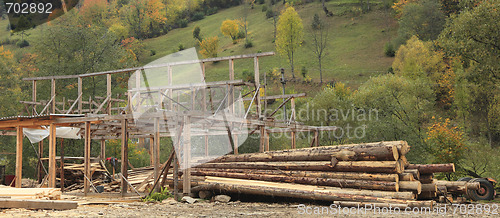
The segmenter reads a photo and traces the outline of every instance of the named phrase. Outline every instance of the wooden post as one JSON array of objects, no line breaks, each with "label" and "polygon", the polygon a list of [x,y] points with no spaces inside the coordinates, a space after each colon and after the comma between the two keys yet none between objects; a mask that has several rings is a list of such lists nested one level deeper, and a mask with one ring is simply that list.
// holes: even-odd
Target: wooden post
[{"label": "wooden post", "polygon": [[107,112],[110,116],[111,114],[111,110],[112,106],[111,95],[112,95],[111,90],[112,86],[111,88],[111,74],[106,74],[107,76],[107,96],[109,99],[107,103]]},{"label": "wooden post", "polygon": [[65,182],[64,173],[64,140],[62,137],[60,140],[60,149],[61,147],[60,156],[60,184],[61,192],[64,192],[64,186]]},{"label": "wooden post", "polygon": [[291,148],[294,149],[296,148],[296,136],[295,131],[292,130],[291,135]]},{"label": "wooden post", "polygon": [[256,106],[258,118],[261,118],[262,112],[261,108],[260,83],[260,77],[259,66],[258,57],[254,57],[254,76],[255,84],[256,88],[259,88],[256,101]]},{"label": "wooden post", "polygon": [[229,80],[234,80],[234,61],[233,59],[229,59]]},{"label": "wooden post", "polygon": [[17,188],[21,188],[22,180],[22,167],[23,147],[23,128],[18,126],[16,129],[16,168],[15,187]]},{"label": "wooden post", "polygon": [[44,148],[43,147],[43,140],[38,143],[38,157],[39,159],[37,167],[38,175],[38,183],[40,184],[42,182],[44,175],[43,166],[43,162],[41,162],[41,158],[43,157]]},{"label": "wooden post", "polygon": [[190,118],[189,116],[185,116],[184,123],[185,121],[185,128],[183,136],[184,137],[183,144],[183,193],[186,197],[187,196],[191,193],[191,171],[190,167],[191,151],[191,127]]},{"label": "wooden post", "polygon": [[150,165],[153,166],[154,164],[154,154],[153,156],[154,150],[154,146],[155,148],[154,142],[155,144],[154,139],[155,135],[152,136],[154,137],[150,137],[150,144],[149,148],[150,160]]},{"label": "wooden post", "polygon": [[101,147],[100,152],[100,160],[104,161],[106,158],[106,144],[104,139],[101,139],[100,144],[100,149]]},{"label": "wooden post", "polygon": [[260,141],[259,152],[264,152],[265,148],[265,126],[260,126]]},{"label": "wooden post", "polygon": [[315,146],[318,147],[319,145],[319,130],[315,130],[314,133]]},{"label": "wooden post", "polygon": [[[176,151],[173,159],[174,171],[173,175],[174,183],[174,199],[178,201],[178,187],[179,169],[178,169],[179,167],[177,155],[177,153]],[[173,148],[175,152],[175,147],[173,147]]]},{"label": "wooden post", "polygon": [[270,133],[266,131],[266,138],[265,151],[269,151],[270,149]]},{"label": "wooden post", "polygon": [[[32,87],[32,101],[35,102],[37,101],[37,81],[35,80],[33,80]],[[34,104],[33,103],[33,108],[32,115],[36,115],[37,114],[36,107],[38,105]]]},{"label": "wooden post", "polygon": [[128,186],[126,180],[124,179],[128,178],[128,131],[127,133],[128,124],[126,119],[123,119],[121,123],[121,141],[122,145],[121,154],[121,173],[123,177],[121,179],[121,194],[123,198],[127,192]]},{"label": "wooden post", "polygon": [[48,183],[48,187],[51,188],[55,188],[56,186],[56,159],[55,161],[56,153],[56,125],[54,124],[50,124],[49,141],[49,169],[48,174],[49,172]]},{"label": "wooden post", "polygon": [[201,64],[202,71],[202,75],[201,82],[205,82],[205,77],[206,79],[205,75],[206,77],[205,72],[205,64],[203,61]]},{"label": "wooden post", "polygon": [[53,101],[51,103],[51,110],[53,114],[57,111],[55,109],[56,107],[56,103],[55,94],[56,96],[55,92],[56,88],[55,85],[56,87],[56,81],[57,80],[53,79],[51,81],[51,98],[53,98]]},{"label": "wooden post", "polygon": [[80,96],[80,98],[78,98],[78,113],[81,114],[82,114],[82,110],[83,106],[82,101],[83,99],[82,92],[83,89],[82,84],[83,86],[82,81],[82,77],[78,77],[78,96]]},{"label": "wooden post", "polygon": [[90,188],[90,182],[89,184],[90,174],[90,161],[91,141],[91,123],[87,121],[86,123],[85,121],[85,125],[84,144],[85,142],[84,149],[84,194],[86,197],[88,193]]},{"label": "wooden post", "polygon": [[[160,175],[159,168],[159,154],[158,150],[160,143],[160,125],[159,118],[155,118],[154,121],[154,129],[155,133],[154,133],[153,154],[153,158],[154,176],[154,180],[152,181],[158,181]],[[159,190],[159,186],[155,186],[155,191],[158,192]]]},{"label": "wooden post", "polygon": [[239,150],[238,152],[238,134],[233,134],[234,149],[233,147],[234,154],[238,154]]},{"label": "wooden post", "polygon": [[[168,65],[167,69],[167,73],[168,77],[167,80],[169,86],[173,85],[172,84],[172,66],[170,65]],[[168,93],[167,94],[169,98],[170,98],[169,100],[169,108],[172,112],[173,108],[173,103],[171,99],[170,101],[171,98],[172,100],[173,95],[172,89],[170,89],[172,88],[168,89]]]}]

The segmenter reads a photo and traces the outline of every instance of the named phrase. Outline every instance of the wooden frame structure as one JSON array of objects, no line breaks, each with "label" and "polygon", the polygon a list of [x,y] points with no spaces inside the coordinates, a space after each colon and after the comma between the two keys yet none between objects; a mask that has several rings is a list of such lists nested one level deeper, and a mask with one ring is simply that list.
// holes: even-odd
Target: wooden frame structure
[{"label": "wooden frame structure", "polygon": [[[99,140],[101,147],[100,159],[105,159],[105,139],[121,139],[121,193],[123,197],[127,193],[128,185],[127,176],[128,164],[128,138],[149,138],[151,143],[151,162],[154,167],[153,181],[157,181],[161,175],[159,171],[160,141],[161,137],[172,137],[173,133],[164,130],[177,127],[177,123],[168,123],[165,117],[179,117],[187,121],[182,132],[184,139],[184,149],[190,149],[190,136],[205,136],[205,155],[208,155],[208,134],[219,135],[229,135],[224,126],[215,126],[221,130],[208,133],[199,130],[204,128],[204,124],[196,123],[200,120],[226,122],[233,124],[247,124],[250,134],[259,133],[260,137],[259,151],[269,151],[269,142],[270,134],[278,132],[290,132],[292,137],[291,149],[296,147],[296,132],[305,131],[313,131],[315,136],[311,146],[318,145],[319,137],[318,131],[333,131],[337,128],[333,126],[325,127],[307,126],[295,121],[295,98],[304,97],[305,93],[273,96],[261,96],[260,90],[265,87],[260,81],[259,58],[275,54],[272,52],[262,53],[177,62],[151,66],[76,75],[55,76],[28,78],[22,80],[32,82],[32,101],[20,101],[25,105],[26,111],[32,116],[22,116],[0,119],[0,130],[5,130],[0,133],[4,135],[16,135],[16,178],[22,178],[22,158],[23,128],[40,128],[44,126],[49,127],[49,152],[48,187],[56,187],[56,127],[63,126],[79,127],[84,141],[84,192],[86,196],[90,189],[90,151],[92,140]],[[177,85],[172,84],[172,71],[175,66],[190,64],[201,64],[202,74],[202,81],[205,81],[205,63],[227,61],[229,65],[229,80],[197,84]],[[140,81],[144,70],[153,68],[165,68],[168,76],[168,86],[142,88],[138,82],[135,88],[130,89],[126,95],[118,95],[113,99],[112,86],[112,75],[123,73],[136,72],[136,81]],[[143,118],[155,121],[139,126],[132,113],[139,108],[134,104],[153,92],[161,95],[161,97],[154,102],[163,110],[149,113]],[[83,101],[83,79],[87,77],[106,77],[106,90],[105,97],[90,96],[88,101]],[[236,79],[234,73],[234,60],[249,58],[254,59],[254,74],[255,82],[251,83]],[[234,106],[234,89],[241,86],[248,87],[254,90],[244,95],[243,101],[250,101],[244,118],[233,116]],[[64,96],[56,96],[56,82],[62,79],[77,79],[77,99],[71,100]],[[50,100],[37,100],[37,84],[42,81],[50,81]],[[263,114],[262,101],[269,99],[283,99],[283,103],[271,114]],[[291,103],[291,120],[278,120],[272,117],[283,105]],[[183,188],[185,195],[190,192],[189,168],[185,167]],[[207,100],[215,89],[222,90],[225,95],[224,99],[217,101]],[[192,96],[190,103],[176,101],[175,97],[178,92],[188,93]],[[222,105],[229,107],[229,114],[217,113]],[[43,158],[43,144],[40,142],[38,158]],[[215,113],[210,112],[207,107],[215,108],[214,105],[218,107]],[[190,155],[182,155],[185,162],[190,160]],[[21,187],[21,179],[16,179],[16,187]],[[234,153],[238,154],[238,146],[233,146]],[[254,112],[250,114],[252,105],[256,105]],[[120,103],[126,103],[126,107],[120,107]],[[174,156],[174,170],[177,163]],[[190,154],[189,150],[184,150],[185,154]],[[65,105],[70,106],[66,111]],[[38,107],[43,107],[40,112]],[[63,154],[60,160],[64,160]]]}]

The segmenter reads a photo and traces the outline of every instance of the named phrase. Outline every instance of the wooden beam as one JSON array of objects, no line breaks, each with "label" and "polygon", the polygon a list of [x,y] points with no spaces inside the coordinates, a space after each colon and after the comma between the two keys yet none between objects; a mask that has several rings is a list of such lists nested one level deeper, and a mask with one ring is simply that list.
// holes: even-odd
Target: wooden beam
[{"label": "wooden beam", "polygon": [[183,194],[188,196],[191,192],[191,171],[190,167],[191,155],[191,121],[189,116],[185,116],[184,122],[185,127],[183,137],[184,137],[183,144]]},{"label": "wooden beam", "polygon": [[11,199],[0,199],[0,202],[1,208],[20,208],[31,209],[38,210],[36,209],[58,210],[64,210],[75,209],[78,207],[78,203],[76,201],[48,200],[33,200]]},{"label": "wooden beam", "polygon": [[115,70],[99,72],[90,73],[77,75],[50,76],[43,77],[39,77],[23,78],[23,81],[41,80],[56,79],[68,79],[80,77],[91,77],[103,75],[108,74],[112,74],[133,72],[137,70],[149,69],[160,68],[170,66],[185,65],[198,63],[211,62],[216,62],[228,60],[233,59],[240,59],[251,58],[256,57],[271,56],[275,54],[275,52],[264,52],[262,53],[250,54],[221,57],[212,58],[196,60],[192,60],[175,62],[163,64],[140,67],[130,68]]},{"label": "wooden beam", "polygon": [[83,177],[84,183],[84,195],[86,196],[88,193],[90,188],[90,184],[89,180],[91,176],[90,175],[90,161],[91,141],[91,123],[89,122],[85,122],[85,126],[84,143],[85,143],[84,148],[84,179]]},{"label": "wooden beam", "polygon": [[[304,93],[300,93],[298,94],[291,94],[279,95],[267,96],[261,97],[261,100],[265,100],[280,99],[286,99],[291,97],[295,98],[302,97],[306,97],[306,94]],[[251,98],[243,98],[244,101],[250,101],[253,99]]]},{"label": "wooden beam", "polygon": [[123,177],[121,179],[121,193],[123,197],[127,192],[128,187],[126,179],[128,178],[128,164],[127,166],[128,160],[128,136],[127,127],[128,125],[127,120],[122,120],[121,131],[121,158],[122,162],[121,167],[121,173]]},{"label": "wooden beam", "polygon": [[257,115],[260,119],[262,115],[261,103],[260,82],[260,74],[259,67],[258,56],[254,57],[254,77],[255,87],[259,89],[260,90],[255,90],[260,93],[257,96],[256,103]]},{"label": "wooden beam", "polygon": [[52,102],[51,109],[52,112],[51,113],[55,114],[56,110],[56,101],[55,97],[56,93],[55,95],[56,85],[56,81],[57,80],[53,79],[51,81],[51,98],[54,98]]},{"label": "wooden beam", "polygon": [[260,126],[260,141],[259,152],[264,152],[265,148],[265,128],[264,126]]},{"label": "wooden beam", "polygon": [[78,113],[81,114],[82,114],[82,106],[83,108],[82,101],[83,97],[82,94],[83,86],[82,81],[82,77],[78,77],[78,97],[79,95],[78,102]]},{"label": "wooden beam", "polygon": [[17,127],[16,142],[16,170],[15,187],[17,188],[21,188],[22,180],[22,167],[23,147],[23,128],[21,127]]},{"label": "wooden beam", "polygon": [[[154,123],[154,129],[155,129],[153,142],[153,147],[152,151],[153,155],[153,159],[154,177],[154,181],[158,181],[159,177],[160,177],[159,168],[159,152],[158,152],[160,144],[160,126],[159,122],[160,122],[159,118],[155,118]],[[159,190],[159,186],[155,186],[155,191],[158,192]]]},{"label": "wooden beam", "polygon": [[[32,85],[32,101],[35,102],[37,101],[37,81],[35,80],[33,80]],[[36,115],[37,113],[36,108],[36,104],[32,106],[33,108],[32,115]]]},{"label": "wooden beam", "polygon": [[233,59],[229,59],[229,80],[234,80],[234,61]]},{"label": "wooden beam", "polygon": [[111,101],[112,91],[111,87],[112,88],[111,84],[112,80],[111,74],[107,74],[107,96],[109,99],[109,101],[107,103],[107,114],[111,115]]},{"label": "wooden beam", "polygon": [[[38,181],[39,185],[41,183],[43,178],[44,178],[43,163],[39,161],[37,165],[37,173]],[[38,143],[38,157],[40,161],[43,157],[44,148],[43,147],[43,140]]]},{"label": "wooden beam", "polygon": [[57,144],[56,137],[56,125],[54,124],[50,124],[49,139],[49,167],[48,174],[49,172],[48,179],[48,187],[51,188],[55,188],[56,186],[56,162],[55,158],[56,154],[56,142]]},{"label": "wooden beam", "polygon": [[60,154],[60,184],[61,192],[64,192],[65,177],[64,176],[64,140],[62,137],[60,140],[60,149],[61,147]]},{"label": "wooden beam", "polygon": [[270,136],[269,132],[266,131],[265,136],[266,134],[266,138],[265,151],[269,151],[270,149]]},{"label": "wooden beam", "polygon": [[103,139],[101,139],[100,142],[100,152],[99,159],[103,161],[106,159],[106,141]]}]

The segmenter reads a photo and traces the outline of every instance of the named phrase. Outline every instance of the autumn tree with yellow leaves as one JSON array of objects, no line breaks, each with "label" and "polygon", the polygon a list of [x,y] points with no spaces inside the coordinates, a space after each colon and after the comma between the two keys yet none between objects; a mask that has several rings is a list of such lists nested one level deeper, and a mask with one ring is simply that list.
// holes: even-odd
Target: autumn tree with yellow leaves
[{"label": "autumn tree with yellow leaves", "polygon": [[235,44],[239,31],[239,21],[237,20],[224,20],[220,28],[221,31],[223,35],[229,37],[233,42],[233,44]]},{"label": "autumn tree with yellow leaves", "polygon": [[294,73],[294,55],[298,48],[301,46],[303,38],[303,25],[302,20],[298,14],[292,6],[288,6],[287,8],[283,10],[279,18],[277,25],[277,36],[275,44],[277,50],[281,55],[286,56],[290,65],[293,79],[295,78]]}]

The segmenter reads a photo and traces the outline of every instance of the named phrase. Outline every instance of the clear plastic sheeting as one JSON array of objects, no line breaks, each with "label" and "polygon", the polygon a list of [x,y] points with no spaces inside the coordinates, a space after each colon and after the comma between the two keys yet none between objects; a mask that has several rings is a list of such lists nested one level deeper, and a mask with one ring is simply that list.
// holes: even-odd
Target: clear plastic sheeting
[{"label": "clear plastic sheeting", "polygon": [[[202,65],[198,58],[196,48],[191,48],[165,56],[146,65],[144,70],[138,70],[130,76],[128,91],[132,112],[135,122],[136,128],[153,133],[157,131],[164,133],[171,133],[174,146],[181,170],[206,162],[234,151],[234,148],[244,143],[248,136],[248,128],[246,122],[235,122],[230,120],[241,120],[246,118],[245,109],[242,98],[242,88],[232,86],[229,92],[229,85],[209,88],[205,82]],[[163,118],[158,120],[158,125],[148,114],[163,113]],[[194,111],[205,113],[209,117],[185,116]],[[157,124],[159,129],[153,129]],[[155,65],[160,67],[150,67]]]},{"label": "clear plastic sheeting", "polygon": [[[42,126],[43,129],[38,129],[24,128],[23,131],[24,135],[29,139],[31,143],[37,143],[48,137],[50,133],[50,131],[48,127]],[[81,136],[78,134],[80,130],[80,128],[70,127],[56,127],[56,137],[58,138],[75,139],[81,139]]]}]

